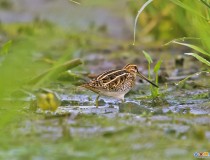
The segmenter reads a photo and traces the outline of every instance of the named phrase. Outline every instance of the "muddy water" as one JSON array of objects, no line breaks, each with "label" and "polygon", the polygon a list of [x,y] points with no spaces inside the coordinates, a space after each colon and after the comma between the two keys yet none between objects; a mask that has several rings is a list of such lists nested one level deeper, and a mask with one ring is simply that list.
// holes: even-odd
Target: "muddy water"
[{"label": "muddy water", "polygon": [[[58,109],[55,114],[70,113],[98,114],[101,115],[106,114],[127,113],[138,114],[147,113],[151,113],[157,115],[161,115],[169,113],[180,114],[206,115],[209,115],[210,111],[209,103],[210,101],[209,90],[204,88],[202,89],[185,90],[175,89],[172,91],[167,92],[165,96],[162,99],[160,103],[155,101],[150,98],[146,98],[139,100],[138,96],[134,95],[129,95],[131,96],[125,98],[125,102],[123,103],[116,99],[102,96],[99,100],[99,108],[95,107],[95,102],[96,96],[94,93],[88,92],[89,95],[78,94],[70,95],[60,95],[62,103]],[[200,96],[204,96],[201,99]]]}]

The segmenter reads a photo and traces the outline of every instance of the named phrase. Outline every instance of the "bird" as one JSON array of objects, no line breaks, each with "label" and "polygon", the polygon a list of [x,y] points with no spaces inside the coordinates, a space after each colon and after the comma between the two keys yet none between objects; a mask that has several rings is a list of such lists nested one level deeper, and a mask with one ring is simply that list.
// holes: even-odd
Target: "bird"
[{"label": "bird", "polygon": [[123,103],[125,94],[129,92],[135,85],[136,77],[138,76],[143,79],[145,80],[154,86],[158,88],[158,85],[157,85],[151,81],[141,73],[138,70],[138,69],[137,65],[133,64],[127,64],[121,69],[112,70],[106,71],[100,74],[93,79],[87,83],[82,84],[81,86],[98,94],[97,99],[96,97],[95,104],[97,108],[98,106],[98,100],[100,96],[106,96],[113,97],[117,99],[120,99]]}]

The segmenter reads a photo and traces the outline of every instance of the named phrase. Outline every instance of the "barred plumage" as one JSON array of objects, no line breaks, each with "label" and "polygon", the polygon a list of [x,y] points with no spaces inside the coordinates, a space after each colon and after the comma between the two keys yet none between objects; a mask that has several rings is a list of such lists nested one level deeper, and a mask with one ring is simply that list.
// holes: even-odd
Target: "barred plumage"
[{"label": "barred plumage", "polygon": [[137,66],[132,64],[129,64],[118,70],[111,70],[103,73],[99,75],[88,83],[81,85],[84,87],[90,90],[91,90],[99,95],[96,100],[97,101],[100,95],[103,95],[112,97],[120,99],[123,101],[124,101],[124,95],[130,91],[135,84],[136,77],[137,75],[144,79],[156,87],[158,87],[158,86],[149,80],[139,72]]}]

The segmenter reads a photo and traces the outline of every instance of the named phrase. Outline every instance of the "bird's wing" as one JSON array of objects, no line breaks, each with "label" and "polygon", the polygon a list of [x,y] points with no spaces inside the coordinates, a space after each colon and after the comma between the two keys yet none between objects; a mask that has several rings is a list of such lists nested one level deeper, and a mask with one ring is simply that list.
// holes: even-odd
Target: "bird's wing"
[{"label": "bird's wing", "polygon": [[90,82],[90,85],[99,88],[97,89],[113,90],[111,91],[117,90],[118,87],[126,82],[127,77],[131,74],[130,73],[124,70],[112,70],[101,74],[94,79],[94,80]]}]

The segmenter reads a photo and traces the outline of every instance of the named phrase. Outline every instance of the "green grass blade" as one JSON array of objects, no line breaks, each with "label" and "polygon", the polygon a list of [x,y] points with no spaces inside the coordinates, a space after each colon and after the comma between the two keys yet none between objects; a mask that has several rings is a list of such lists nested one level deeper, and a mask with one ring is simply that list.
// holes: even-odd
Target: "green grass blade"
[{"label": "green grass blade", "polygon": [[10,48],[11,44],[12,46],[12,41],[10,40],[8,41],[4,44],[2,46],[0,50],[0,55],[4,55],[8,54],[8,52]]},{"label": "green grass blade", "polygon": [[193,56],[194,57],[200,61],[201,62],[209,66],[210,68],[210,62],[204,58],[195,53],[184,53],[187,55]]},{"label": "green grass blade", "polygon": [[202,3],[210,9],[210,5],[205,1],[204,0],[200,0]]},{"label": "green grass blade", "polygon": [[178,44],[185,46],[186,46],[199,52],[205,55],[210,57],[210,54],[205,51],[199,47],[198,47],[194,45],[185,43],[182,43],[175,41],[172,42]]},{"label": "green grass blade", "polygon": [[205,17],[198,12],[193,8],[190,7],[186,4],[185,4],[179,0],[170,0],[170,1],[179,6],[185,9],[186,10],[187,10],[203,18],[203,19],[207,19]]},{"label": "green grass blade", "polygon": [[162,60],[159,60],[156,64],[154,68],[154,72],[157,73],[158,73],[159,70],[162,63]]},{"label": "green grass blade", "polygon": [[143,51],[143,53],[149,64],[153,63],[153,61],[150,55],[145,51]]},{"label": "green grass blade", "polygon": [[170,41],[162,45],[165,46],[172,44],[171,43],[179,41],[192,40],[200,40],[200,38],[194,37],[180,37],[182,38],[177,38]]}]

